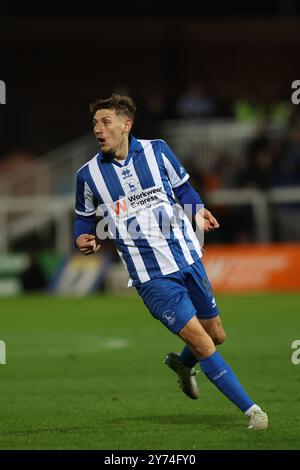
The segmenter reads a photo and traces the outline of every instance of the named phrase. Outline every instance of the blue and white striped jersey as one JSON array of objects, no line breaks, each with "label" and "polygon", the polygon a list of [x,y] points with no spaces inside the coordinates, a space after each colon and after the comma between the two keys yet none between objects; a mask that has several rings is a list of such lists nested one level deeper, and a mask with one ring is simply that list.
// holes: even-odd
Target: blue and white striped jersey
[{"label": "blue and white striped jersey", "polygon": [[114,159],[108,159],[101,152],[80,168],[77,174],[76,195],[76,213],[81,216],[90,216],[95,214],[98,206],[108,226],[109,236],[114,240],[119,254],[129,274],[129,286],[146,282],[151,279],[175,272],[197,261],[201,256],[201,249],[190,222],[182,208],[176,201],[173,189],[185,183],[189,176],[167,144],[162,140],[140,140],[131,136],[129,152],[127,158],[121,163]]}]

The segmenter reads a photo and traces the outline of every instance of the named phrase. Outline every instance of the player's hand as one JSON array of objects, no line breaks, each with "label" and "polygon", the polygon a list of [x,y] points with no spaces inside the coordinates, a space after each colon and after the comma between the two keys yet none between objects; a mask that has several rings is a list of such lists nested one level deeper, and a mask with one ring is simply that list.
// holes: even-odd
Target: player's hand
[{"label": "player's hand", "polygon": [[96,239],[95,235],[85,234],[83,234],[76,238],[76,244],[80,251],[85,255],[89,255],[95,253],[99,250],[101,246],[99,242],[98,245]]},{"label": "player's hand", "polygon": [[211,212],[204,208],[204,230],[207,231],[213,230],[219,228],[219,224],[215,217],[211,214]]},{"label": "player's hand", "polygon": [[219,228],[219,223],[211,213],[210,211],[209,211],[205,208],[204,208],[197,212],[195,219],[198,227],[203,230],[204,228],[204,231],[209,232],[210,230],[214,230],[218,228]]}]

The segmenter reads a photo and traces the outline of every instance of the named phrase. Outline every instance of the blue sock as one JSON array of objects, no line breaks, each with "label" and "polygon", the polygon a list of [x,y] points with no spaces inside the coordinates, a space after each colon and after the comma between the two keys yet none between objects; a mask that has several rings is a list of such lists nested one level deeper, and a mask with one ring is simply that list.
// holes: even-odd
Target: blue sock
[{"label": "blue sock", "polygon": [[194,367],[198,362],[198,360],[190,350],[187,346],[185,346],[180,355],[180,359],[183,365],[190,368]]},{"label": "blue sock", "polygon": [[200,360],[199,363],[202,370],[211,382],[229,399],[243,412],[247,411],[254,403],[249,397],[239,382],[232,369],[227,364],[219,353],[217,351],[207,358]]}]

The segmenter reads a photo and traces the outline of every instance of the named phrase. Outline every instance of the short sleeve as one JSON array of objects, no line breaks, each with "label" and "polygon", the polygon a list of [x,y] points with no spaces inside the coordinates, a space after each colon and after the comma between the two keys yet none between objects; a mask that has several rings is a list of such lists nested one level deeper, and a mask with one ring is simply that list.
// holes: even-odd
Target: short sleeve
[{"label": "short sleeve", "polygon": [[94,196],[88,184],[83,178],[80,173],[77,173],[76,186],[76,198],[75,211],[77,215],[84,216],[90,216],[96,214],[96,208]]},{"label": "short sleeve", "polygon": [[165,141],[161,141],[161,149],[164,165],[166,169],[172,188],[175,188],[181,185],[187,181],[189,177],[189,175],[184,168],[174,153],[166,143]]}]

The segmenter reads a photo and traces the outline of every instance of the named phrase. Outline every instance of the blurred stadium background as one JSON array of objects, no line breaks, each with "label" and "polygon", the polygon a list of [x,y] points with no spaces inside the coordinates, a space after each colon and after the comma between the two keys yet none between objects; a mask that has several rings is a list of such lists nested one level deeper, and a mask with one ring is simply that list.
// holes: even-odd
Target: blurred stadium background
[{"label": "blurred stadium background", "polygon": [[[231,3],[212,1],[193,2],[190,8],[146,5],[135,2],[113,11],[110,6],[61,8],[47,15],[25,5],[14,12],[4,5],[0,22],[1,79],[6,83],[7,105],[0,105],[0,338],[7,344],[7,365],[0,370],[5,425],[0,433],[0,448],[297,448],[299,444],[299,367],[291,363],[291,343],[300,337],[300,107],[291,102],[292,82],[300,78],[300,9],[297,1],[247,2],[239,12]],[[204,262],[216,293],[229,338],[222,348],[243,381],[273,414],[274,428],[262,437],[242,435],[240,415],[204,382],[200,405],[186,402],[161,364],[164,354],[180,345],[152,320],[133,289],[126,289],[127,277],[110,240],[105,241],[98,256],[86,258],[75,251],[72,235],[75,175],[78,168],[98,151],[93,138],[88,104],[98,97],[108,96],[113,92],[131,95],[139,107],[133,132],[139,138],[163,138],[181,159],[201,197],[220,222],[220,231],[206,235]],[[220,435],[221,422],[227,428]]]}]

